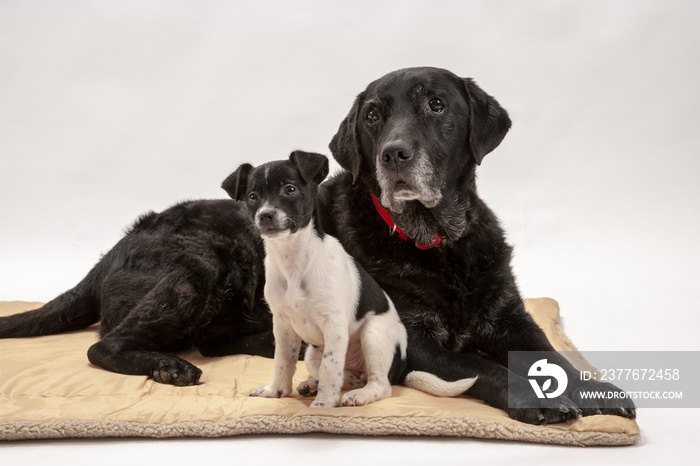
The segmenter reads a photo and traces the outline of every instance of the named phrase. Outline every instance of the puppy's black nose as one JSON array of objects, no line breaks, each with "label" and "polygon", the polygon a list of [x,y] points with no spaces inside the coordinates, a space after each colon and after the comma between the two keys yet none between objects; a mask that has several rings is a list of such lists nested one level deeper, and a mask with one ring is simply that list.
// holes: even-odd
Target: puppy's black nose
[{"label": "puppy's black nose", "polygon": [[393,141],[384,145],[382,149],[381,158],[382,162],[386,165],[396,165],[397,167],[401,164],[407,162],[413,158],[414,153],[411,147],[405,141]]},{"label": "puppy's black nose", "polygon": [[261,225],[269,226],[272,225],[275,220],[275,211],[273,210],[267,210],[262,212],[258,213],[258,220]]}]

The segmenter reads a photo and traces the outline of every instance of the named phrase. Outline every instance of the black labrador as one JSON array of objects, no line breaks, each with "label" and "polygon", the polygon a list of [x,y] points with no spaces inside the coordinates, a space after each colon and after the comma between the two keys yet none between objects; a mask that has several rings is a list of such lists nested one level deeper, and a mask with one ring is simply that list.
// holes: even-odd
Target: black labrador
[{"label": "black labrador", "polygon": [[480,377],[468,393],[507,411],[511,417],[529,423],[557,423],[583,415],[606,413],[635,418],[633,402],[617,399],[595,407],[581,398],[581,390],[621,392],[617,387],[595,381],[580,382],[578,373],[562,355],[537,352],[565,370],[570,382],[563,396],[538,400],[527,378],[529,365],[517,362],[507,368],[509,351],[549,352],[554,350],[542,331],[525,310],[510,265],[512,251],[495,215],[478,196],[474,172],[485,156],[499,145],[512,124],[505,110],[470,79],[462,79],[445,70],[432,68],[414,68],[395,71],[370,84],[358,98],[329,145],[335,158],[346,171],[325,183],[321,193],[323,229],[340,240],[343,245],[391,296],[409,333],[408,370],[436,370],[445,381],[476,376]]},{"label": "black labrador", "polygon": [[[634,418],[633,403],[620,399],[602,409],[588,408],[572,394],[584,383],[600,388],[599,381],[579,382],[571,365],[562,356],[553,361],[566,369],[574,382],[566,393],[537,409],[529,408],[534,394],[526,378],[527,367],[510,367],[515,373],[515,405],[508,406],[508,350],[549,351],[553,349],[542,332],[525,311],[510,268],[511,251],[495,216],[477,195],[474,171],[485,155],[497,147],[510,127],[510,120],[499,104],[472,81],[436,68],[419,68],[396,71],[374,82],[358,98],[330,144],[334,157],[347,170],[322,185],[317,212],[326,232],[337,237],[346,248],[392,297],[409,332],[408,370],[438,371],[445,381],[480,376],[468,393],[508,412],[513,418],[530,423],[553,423],[600,412]],[[0,338],[38,336],[82,328],[100,320],[102,339],[87,351],[91,363],[115,372],[149,376],[159,382],[180,385],[198,384],[201,370],[170,353],[194,344],[204,355],[257,354],[272,357],[273,349],[270,314],[263,298],[264,272],[262,243],[249,222],[243,205],[231,200],[183,202],[163,212],[142,217],[77,286],[37,310],[0,319]],[[490,355],[486,358],[475,355],[475,351]]]}]

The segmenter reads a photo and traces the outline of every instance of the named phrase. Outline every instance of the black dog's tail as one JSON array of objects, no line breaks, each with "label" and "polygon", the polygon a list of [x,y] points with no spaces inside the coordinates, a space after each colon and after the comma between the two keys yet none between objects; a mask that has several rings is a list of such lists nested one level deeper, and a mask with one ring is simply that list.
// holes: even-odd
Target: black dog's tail
[{"label": "black dog's tail", "polygon": [[53,334],[85,328],[99,320],[99,307],[96,295],[96,283],[99,279],[99,265],[98,263],[78,285],[50,301],[40,308],[13,315],[0,318],[0,338],[18,338]]}]

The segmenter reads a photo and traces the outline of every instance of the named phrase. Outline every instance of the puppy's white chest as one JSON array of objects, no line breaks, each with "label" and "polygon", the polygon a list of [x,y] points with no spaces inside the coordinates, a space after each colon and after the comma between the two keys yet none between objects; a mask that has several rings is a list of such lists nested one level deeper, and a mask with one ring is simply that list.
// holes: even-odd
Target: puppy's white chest
[{"label": "puppy's white chest", "polygon": [[322,240],[309,231],[301,231],[289,238],[289,242],[297,240],[296,247],[268,247],[266,262],[266,274],[265,297],[274,315],[281,319],[287,324],[306,342],[319,346],[324,345],[324,330],[331,326],[349,331],[349,322],[354,322],[354,310],[357,300],[358,278],[350,258],[337,240],[328,236]]},{"label": "puppy's white chest", "polygon": [[291,282],[281,274],[268,271],[265,289],[265,297],[272,312],[285,322],[303,339],[309,343],[323,345],[323,334],[318,324],[319,318],[317,300],[313,298],[313,293],[306,281],[301,279]]},{"label": "puppy's white chest", "polygon": [[301,306],[308,301],[310,295],[306,283],[300,280],[295,280],[292,283],[280,273],[268,272],[266,278],[266,283],[264,292],[266,300],[271,307],[276,308],[287,306],[296,308]]},{"label": "puppy's white chest", "polygon": [[290,307],[286,310],[290,311],[284,313],[289,323],[296,333],[306,342],[318,346],[324,346],[324,334],[315,315],[308,313],[305,309],[298,307]]},{"label": "puppy's white chest", "polygon": [[285,295],[286,299],[282,302],[275,304],[269,303],[272,311],[282,320],[293,329],[295,333],[308,343],[320,346],[324,346],[324,337],[322,329],[319,324],[322,320],[318,307],[308,298],[308,294],[299,289],[288,289]]}]

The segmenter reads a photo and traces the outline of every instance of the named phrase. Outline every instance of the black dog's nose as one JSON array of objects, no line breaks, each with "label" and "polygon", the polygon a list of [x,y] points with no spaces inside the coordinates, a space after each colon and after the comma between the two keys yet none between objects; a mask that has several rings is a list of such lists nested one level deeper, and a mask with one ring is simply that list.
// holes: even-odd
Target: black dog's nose
[{"label": "black dog's nose", "polygon": [[275,211],[273,210],[265,210],[267,211],[260,212],[258,215],[258,220],[261,225],[271,226],[275,219]]},{"label": "black dog's nose", "polygon": [[384,145],[381,155],[382,162],[385,164],[395,164],[398,166],[399,164],[407,162],[413,158],[413,150],[405,141],[393,141]]}]

